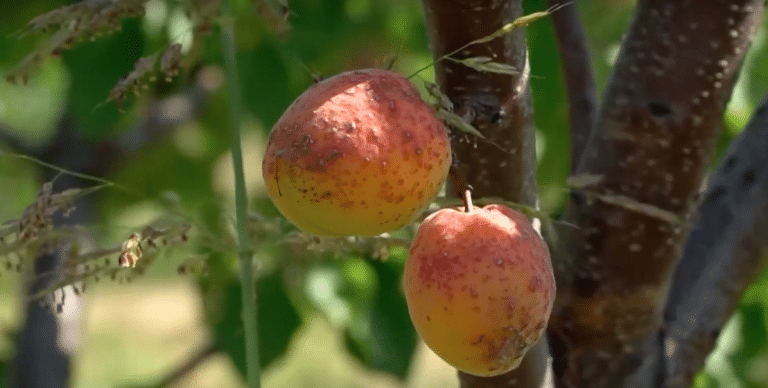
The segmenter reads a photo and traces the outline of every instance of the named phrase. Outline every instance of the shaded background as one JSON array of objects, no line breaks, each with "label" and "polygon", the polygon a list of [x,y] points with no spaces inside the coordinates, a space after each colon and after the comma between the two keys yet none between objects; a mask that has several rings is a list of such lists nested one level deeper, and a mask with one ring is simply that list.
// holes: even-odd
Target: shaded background
[{"label": "shaded background", "polygon": [[[219,217],[234,208],[226,98],[217,29],[192,46],[191,22],[179,1],[149,0],[144,17],[125,20],[121,32],[81,45],[45,61],[24,86],[0,82],[0,139],[0,152],[30,152],[70,147],[60,135],[66,129],[77,139],[79,154],[104,168],[97,172],[131,190],[98,191],[87,226],[102,247],[118,244],[136,229],[174,210],[226,240],[227,233]],[[264,387],[457,387],[454,371],[416,341],[398,285],[406,250],[394,249],[385,260],[352,253],[298,254],[285,241],[276,241],[260,251],[262,267],[260,314]],[[213,343],[218,351],[177,385],[187,387],[242,386],[242,333],[237,333],[239,297],[234,256],[208,251],[194,240],[187,246],[165,252],[142,278],[133,283],[101,282],[87,293],[78,338],[69,339],[75,348],[73,387],[141,386],[158,382],[201,349]],[[344,70],[382,66],[394,57],[394,70],[407,75],[431,61],[420,2],[400,0],[296,0],[290,2],[290,31],[283,40],[257,16],[254,5],[242,0],[235,26],[245,111],[243,130],[247,189],[254,210],[269,217],[279,215],[266,196],[261,177],[261,157],[270,128],[290,102],[319,76],[330,76]],[[563,205],[569,156],[567,105],[551,23],[545,19],[528,27],[528,32],[539,163],[537,173],[542,209],[555,215]],[[768,387],[767,276],[761,276],[747,292],[736,315],[721,333],[720,343],[696,385],[703,387]],[[602,0],[579,3],[595,66],[599,92],[603,90],[634,2]],[[125,105],[125,113],[105,101],[109,91],[140,57],[160,51],[170,42],[181,43],[190,64],[172,82],[159,81]],[[724,119],[719,150],[739,132],[768,85],[768,42],[764,22],[748,56]],[[69,2],[32,0],[24,2],[5,2],[0,7],[0,75],[6,75],[42,38],[36,33],[18,40],[15,34],[34,17]],[[39,165],[0,155],[0,222],[19,217],[40,189],[44,174]],[[0,387],[14,353],[14,338],[24,320],[20,274],[0,268]],[[176,268],[186,257],[210,252],[209,277],[179,276]],[[547,8],[541,0],[523,2],[526,14]],[[422,80],[433,80],[431,68],[412,80],[424,92]],[[414,232],[408,228],[394,235],[408,239]],[[170,191],[178,201],[168,201]]]}]

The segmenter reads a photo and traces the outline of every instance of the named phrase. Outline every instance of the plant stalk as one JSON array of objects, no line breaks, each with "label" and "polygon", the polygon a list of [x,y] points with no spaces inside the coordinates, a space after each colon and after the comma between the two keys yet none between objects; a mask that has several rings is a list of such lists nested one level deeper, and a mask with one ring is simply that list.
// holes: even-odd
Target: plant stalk
[{"label": "plant stalk", "polygon": [[249,237],[247,225],[247,198],[245,187],[240,130],[241,119],[240,112],[242,98],[239,85],[234,30],[234,20],[232,16],[233,0],[223,2],[223,15],[226,22],[221,25],[221,33],[230,106],[230,120],[232,137],[231,148],[234,174],[235,192],[236,219],[238,239],[237,247],[238,253],[240,278],[242,293],[242,315],[244,326],[247,373],[248,388],[260,388],[260,365],[258,347],[257,314],[257,297],[255,285],[256,278],[252,264],[253,248]]}]

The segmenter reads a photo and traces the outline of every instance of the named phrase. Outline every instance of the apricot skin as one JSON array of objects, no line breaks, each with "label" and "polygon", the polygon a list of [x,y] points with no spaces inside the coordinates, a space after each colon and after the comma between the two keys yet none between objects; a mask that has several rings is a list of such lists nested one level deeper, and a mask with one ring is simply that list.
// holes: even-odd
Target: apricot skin
[{"label": "apricot skin", "polygon": [[283,215],[304,231],[325,236],[374,235],[399,229],[409,223],[423,211],[437,194],[446,178],[451,161],[450,145],[445,126],[433,115],[431,107],[421,100],[415,87],[399,74],[385,70],[369,69],[343,73],[314,85],[297,98],[273,127],[263,161],[262,167],[266,188],[273,202]]},{"label": "apricot skin", "polygon": [[551,311],[555,292],[555,283],[548,248],[524,215],[501,205],[489,205],[467,213],[462,209],[442,209],[426,218],[419,228],[410,249],[404,272],[403,285],[411,319],[417,331],[426,344],[440,357],[459,370],[478,376],[496,376],[516,368],[529,348],[536,343],[546,328]]}]

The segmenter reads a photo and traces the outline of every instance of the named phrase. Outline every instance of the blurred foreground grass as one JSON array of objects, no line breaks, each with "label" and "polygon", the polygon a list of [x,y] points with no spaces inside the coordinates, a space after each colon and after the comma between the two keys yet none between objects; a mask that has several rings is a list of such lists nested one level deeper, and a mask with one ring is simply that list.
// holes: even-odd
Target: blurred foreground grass
[{"label": "blurred foreground grass", "polygon": [[[90,290],[85,299],[85,311],[81,321],[82,333],[79,356],[75,359],[73,388],[102,388],[153,384],[176,369],[196,350],[204,346],[211,336],[203,321],[201,300],[193,281],[182,278],[159,280],[144,279],[132,284],[103,283]],[[377,388],[450,388],[458,386],[455,371],[420,343],[407,379],[403,384],[388,374],[364,368],[345,351],[341,333],[333,328],[325,319],[317,316],[307,321],[297,332],[285,356],[265,371],[263,382],[265,388],[303,387],[320,388],[364,387]],[[244,387],[244,381],[228,357],[222,354],[209,357],[198,368],[170,387],[204,388],[209,387]],[[19,275],[4,274],[0,283],[0,327],[14,329],[20,326]],[[7,360],[13,344],[0,340],[0,357]]]}]

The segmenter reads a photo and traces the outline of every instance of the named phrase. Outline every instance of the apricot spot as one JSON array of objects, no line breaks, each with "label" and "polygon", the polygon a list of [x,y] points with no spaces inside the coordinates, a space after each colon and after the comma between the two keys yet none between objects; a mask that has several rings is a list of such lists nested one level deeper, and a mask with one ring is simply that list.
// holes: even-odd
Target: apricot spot
[{"label": "apricot spot", "polygon": [[[290,105],[272,129],[262,163],[262,171],[268,194],[281,213],[303,231],[325,236],[374,235],[399,229],[416,218],[437,194],[446,179],[451,160],[451,151],[447,131],[440,120],[433,115],[431,106],[419,99],[414,86],[401,75],[385,70],[369,69],[343,73],[311,86]],[[414,154],[421,155],[423,149],[437,150],[437,156],[430,162],[439,168],[430,171],[417,164]],[[417,176],[427,182],[422,196],[405,186],[405,176]],[[415,118],[425,122],[425,127],[414,127]]]},{"label": "apricot spot", "polygon": [[555,291],[554,277],[547,247],[524,215],[502,205],[489,205],[469,212],[458,209],[442,209],[427,217],[419,227],[410,249],[404,272],[403,285],[411,319],[417,331],[427,345],[438,355],[454,367],[467,373],[482,376],[496,376],[516,368],[526,352],[541,336],[551,313]]}]

